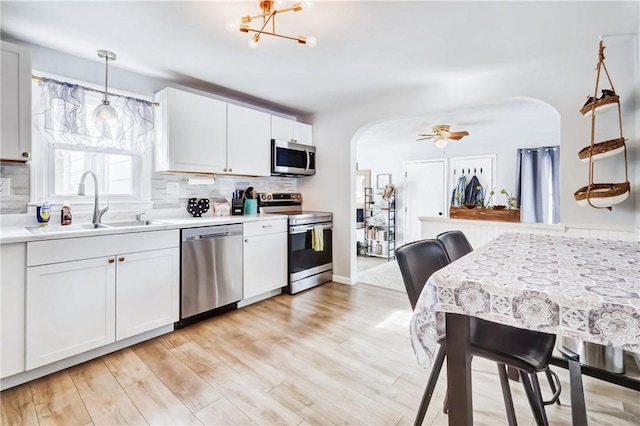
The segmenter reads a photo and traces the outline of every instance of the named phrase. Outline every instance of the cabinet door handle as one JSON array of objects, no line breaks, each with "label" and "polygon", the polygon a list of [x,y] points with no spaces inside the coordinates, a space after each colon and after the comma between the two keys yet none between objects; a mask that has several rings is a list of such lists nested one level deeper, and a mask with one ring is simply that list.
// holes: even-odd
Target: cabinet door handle
[{"label": "cabinet door handle", "polygon": [[122,262],[126,259],[123,257],[119,257],[118,261],[119,260],[121,262]]},{"label": "cabinet door handle", "polygon": [[249,241],[249,239],[245,239],[244,241],[248,243]]},{"label": "cabinet door handle", "polygon": [[109,260],[108,258],[108,263],[111,264],[115,262],[115,259],[114,258],[110,258]]},{"label": "cabinet door handle", "polygon": [[29,152],[23,152],[22,155],[22,157],[27,158],[29,158],[30,155]]},{"label": "cabinet door handle", "polygon": [[227,172],[227,168],[224,168],[223,171],[226,172]]},{"label": "cabinet door handle", "polygon": [[273,226],[271,225],[262,225],[262,228],[270,228]]},{"label": "cabinet door handle", "polygon": [[231,172],[232,172],[232,169],[230,167],[228,171]]}]

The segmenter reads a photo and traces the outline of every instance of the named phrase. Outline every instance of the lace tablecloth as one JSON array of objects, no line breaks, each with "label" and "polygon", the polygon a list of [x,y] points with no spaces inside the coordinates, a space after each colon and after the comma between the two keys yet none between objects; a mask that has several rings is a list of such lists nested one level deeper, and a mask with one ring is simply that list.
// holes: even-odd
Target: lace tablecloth
[{"label": "lace tablecloth", "polygon": [[426,368],[430,366],[437,348],[436,339],[444,333],[444,313],[460,313],[512,326],[581,339],[590,342],[617,347],[640,354],[640,242],[632,242],[522,234],[503,234],[485,245],[436,272],[428,281],[418,301],[410,324],[411,340],[419,363]]}]

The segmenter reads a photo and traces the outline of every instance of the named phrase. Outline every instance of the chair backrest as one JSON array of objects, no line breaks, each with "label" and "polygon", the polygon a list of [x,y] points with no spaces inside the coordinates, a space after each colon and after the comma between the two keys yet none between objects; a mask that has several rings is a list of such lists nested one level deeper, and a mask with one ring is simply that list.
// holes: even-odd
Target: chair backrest
[{"label": "chair backrest", "polygon": [[450,231],[439,234],[436,238],[442,243],[449,259],[452,262],[474,250],[473,248],[462,231],[457,230],[455,231]]},{"label": "chair backrest", "polygon": [[428,279],[433,273],[450,263],[449,259],[441,242],[432,239],[418,241],[406,244],[396,250],[396,258],[402,274],[403,279],[412,308],[414,308],[422,290]]}]

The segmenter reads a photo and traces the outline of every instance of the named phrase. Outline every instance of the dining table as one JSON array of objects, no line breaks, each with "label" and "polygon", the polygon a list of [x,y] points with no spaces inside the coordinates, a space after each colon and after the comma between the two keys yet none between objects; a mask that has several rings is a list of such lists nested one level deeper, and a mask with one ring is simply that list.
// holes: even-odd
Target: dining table
[{"label": "dining table", "polygon": [[470,316],[519,328],[543,332],[613,347],[640,354],[640,242],[519,233],[506,233],[442,268],[429,278],[416,304],[410,324],[411,341],[419,364],[426,368],[430,368],[437,350],[437,340],[446,334],[447,349],[448,425],[473,425],[470,339]]}]

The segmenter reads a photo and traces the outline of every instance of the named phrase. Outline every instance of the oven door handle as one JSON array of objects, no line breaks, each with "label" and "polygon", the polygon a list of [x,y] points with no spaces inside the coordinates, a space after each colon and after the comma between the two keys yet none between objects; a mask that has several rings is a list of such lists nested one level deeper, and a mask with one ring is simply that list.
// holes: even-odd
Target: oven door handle
[{"label": "oven door handle", "polygon": [[[295,226],[290,228],[289,234],[294,234],[305,233],[309,231],[313,230],[314,226],[310,226],[304,225],[306,226]],[[327,225],[322,225],[322,229],[325,230],[332,229],[334,225],[330,224],[325,224]]]}]

